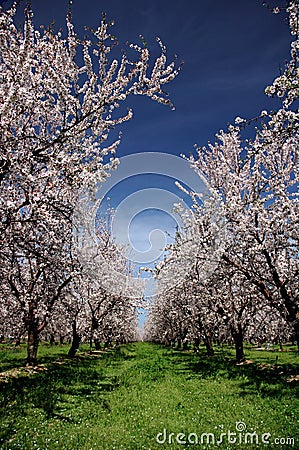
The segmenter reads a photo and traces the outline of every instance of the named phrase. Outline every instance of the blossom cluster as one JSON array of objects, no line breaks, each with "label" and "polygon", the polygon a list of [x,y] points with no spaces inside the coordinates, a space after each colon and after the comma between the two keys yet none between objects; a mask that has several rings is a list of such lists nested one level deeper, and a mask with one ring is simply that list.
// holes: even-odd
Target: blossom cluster
[{"label": "blossom cluster", "polygon": [[[28,332],[28,349],[37,348],[38,336],[50,322],[57,306],[61,313],[61,319],[56,315],[56,326],[60,329],[63,316],[60,301],[70,287],[84,284],[89,285],[89,279],[79,258],[73,231],[75,206],[85,190],[93,191],[97,183],[103,183],[119,162],[115,153],[120,143],[120,135],[114,133],[115,128],[132,118],[132,110],[121,105],[132,95],[144,95],[158,102],[173,106],[162,88],[176,77],[180,70],[175,61],[168,63],[165,46],[158,40],[162,54],[153,61],[153,70],[149,69],[151,59],[149,50],[135,45],[130,45],[137,55],[134,61],[123,54],[120,58],[112,57],[116,46],[116,38],[109,32],[113,22],[108,23],[104,14],[97,29],[93,30],[83,41],[76,35],[70,12],[66,19],[66,32],[60,31],[56,33],[52,27],[35,28],[31,7],[26,8],[23,30],[18,28],[15,17],[18,5],[16,1],[10,10],[0,10],[0,43],[1,49],[0,72],[0,217],[1,246],[0,250],[1,310],[6,323],[5,333],[10,326],[10,333]],[[98,272],[97,276],[103,279],[111,273],[106,264],[106,272]],[[102,289],[95,295],[108,297],[107,291]]]},{"label": "blossom cluster", "polygon": [[[168,260],[156,267],[156,275],[158,282],[157,298],[151,311],[147,328],[148,339],[167,340],[172,339],[205,340],[234,339],[237,351],[243,338],[256,341],[289,339],[291,335],[299,344],[299,242],[298,238],[299,220],[299,114],[295,107],[295,102],[298,98],[299,73],[297,65],[299,44],[298,37],[298,3],[292,1],[288,9],[291,33],[295,38],[291,45],[291,59],[284,71],[265,92],[282,98],[282,107],[274,112],[263,111],[259,114],[260,124],[251,140],[243,140],[241,131],[244,120],[238,117],[225,133],[222,129],[216,136],[216,142],[205,147],[196,147],[196,154],[188,159],[195,172],[209,185],[210,198],[198,200],[196,193],[190,193],[193,203],[193,210],[187,218],[182,217],[184,226],[171,251]],[[180,285],[174,284],[172,277],[180,281]]]}]

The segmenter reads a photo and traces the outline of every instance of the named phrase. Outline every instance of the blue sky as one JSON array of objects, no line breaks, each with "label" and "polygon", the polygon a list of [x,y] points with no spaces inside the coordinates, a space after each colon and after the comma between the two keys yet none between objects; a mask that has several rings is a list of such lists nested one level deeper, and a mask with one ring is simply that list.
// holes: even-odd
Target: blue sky
[{"label": "blue sky", "polygon": [[[177,174],[187,186],[195,182],[183,163],[174,163],[175,170],[169,172],[161,162],[166,154],[177,156],[192,153],[194,144],[204,145],[213,140],[216,132],[227,127],[228,122],[233,122],[236,116],[252,119],[263,109],[275,109],[277,102],[264,96],[264,89],[279,73],[279,69],[289,57],[290,36],[287,23],[283,14],[274,15],[263,5],[261,0],[153,0],[149,1],[137,0],[73,0],[73,21],[79,35],[84,36],[84,24],[94,28],[99,23],[102,11],[106,12],[108,19],[116,20],[113,32],[118,38],[120,50],[127,41],[139,43],[139,35],[143,34],[153,55],[157,56],[159,50],[154,37],[159,36],[167,47],[167,53],[170,59],[176,54],[179,61],[184,60],[184,65],[179,77],[166,87],[175,106],[175,111],[145,98],[131,98],[127,103],[134,108],[134,119],[125,125],[121,144],[117,154],[126,165],[126,157],[130,155],[130,164],[135,165],[133,155],[137,153],[146,154],[153,152],[157,153],[156,163],[147,174],[147,159],[143,156],[133,171],[116,172],[110,181],[110,192],[107,186],[102,188],[111,199],[110,204],[120,212],[116,236],[119,240],[128,238],[138,251],[147,251],[152,243],[161,246],[160,234],[153,231],[159,229],[162,233],[174,235],[177,217],[165,206],[173,197],[187,199],[173,184]],[[49,24],[54,18],[57,28],[64,26],[68,0],[31,0],[36,24]],[[10,0],[0,2],[5,9],[12,4]],[[166,166],[172,166],[172,160],[166,158]],[[127,210],[131,210],[129,225]],[[275,2],[271,2],[271,6],[276,6]],[[120,211],[126,211],[122,217]]]},{"label": "blue sky", "polygon": [[[273,107],[273,102],[263,94],[264,88],[279,74],[279,69],[288,57],[290,37],[287,24],[281,14],[275,15],[262,5],[262,0],[153,0],[149,1],[139,0],[73,0],[73,19],[79,34],[84,35],[84,25],[95,27],[99,22],[102,10],[107,13],[107,17],[115,20],[114,33],[119,38],[120,48],[125,47],[126,41],[139,42],[139,34],[143,34],[151,51],[156,55],[159,50],[154,37],[159,36],[167,46],[169,58],[177,53],[179,59],[185,62],[182,73],[166,88],[177,110],[173,111],[146,98],[132,98],[130,102],[134,107],[135,118],[125,128],[119,155],[150,151],[161,151],[177,155],[192,152],[194,142],[202,145],[213,139],[216,131],[223,128],[237,116],[253,118],[258,111]],[[57,27],[64,26],[64,20],[67,9],[67,0],[31,0],[36,23],[49,24],[54,17]],[[6,7],[11,4],[10,0],[1,3]]]}]

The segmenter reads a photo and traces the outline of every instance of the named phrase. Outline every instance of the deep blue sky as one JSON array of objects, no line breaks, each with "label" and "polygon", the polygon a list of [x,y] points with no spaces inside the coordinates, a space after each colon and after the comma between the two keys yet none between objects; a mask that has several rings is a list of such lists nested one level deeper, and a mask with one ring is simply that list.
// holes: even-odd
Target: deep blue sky
[{"label": "deep blue sky", "polygon": [[[137,0],[73,0],[73,19],[79,34],[83,35],[83,25],[95,27],[100,19],[102,10],[106,12],[108,17],[115,20],[114,33],[119,39],[120,47],[124,46],[126,41],[139,42],[139,33],[144,35],[150,49],[155,53],[158,49],[154,36],[159,36],[167,46],[169,58],[176,54],[179,60],[186,61],[179,77],[170,84],[167,89],[176,107],[175,111],[144,98],[133,99],[135,116],[132,122],[127,124],[124,133],[119,155],[148,151],[162,151],[178,155],[191,152],[194,142],[202,145],[213,139],[214,133],[238,116],[251,118],[259,111],[272,105],[263,93],[265,86],[273,80],[288,57],[290,37],[287,24],[281,14],[275,15],[262,5],[262,0],[153,0],[149,1]],[[31,0],[36,23],[49,24],[54,17],[57,27],[64,26],[64,19],[67,9],[67,0]],[[11,4],[10,0],[1,3],[6,7]]]},{"label": "deep blue sky", "polygon": [[[122,142],[118,152],[119,157],[141,152],[162,152],[178,156],[192,152],[194,143],[205,145],[209,140],[213,141],[215,133],[220,129],[225,129],[228,122],[233,122],[236,116],[252,119],[263,109],[274,109],[278,104],[264,95],[264,89],[279,73],[289,55],[290,34],[284,14],[273,15],[259,0],[125,0],[73,0],[73,21],[79,35],[84,36],[84,26],[97,27],[103,11],[107,13],[107,18],[116,20],[113,32],[118,38],[120,50],[127,41],[139,43],[139,34],[144,36],[152,53],[157,56],[159,50],[154,37],[159,36],[167,47],[170,60],[177,53],[179,61],[184,60],[184,66],[178,78],[166,87],[175,106],[176,111],[145,98],[132,98],[127,104],[134,107],[134,119],[124,126]],[[160,156],[156,168],[150,170],[157,175],[145,175],[145,166],[136,166],[130,179],[121,178],[109,193],[111,198],[110,203],[115,207],[130,195],[139,192],[138,196],[130,197],[128,208],[134,201],[140,214],[134,217],[131,224],[120,226],[124,235],[130,234],[131,241],[137,245],[139,250],[147,249],[150,230],[159,228],[174,235],[175,225],[171,211],[161,212],[161,201],[157,207],[156,213],[147,193],[142,193],[141,189],[158,188],[165,192],[166,203],[170,193],[185,197],[175,187],[173,178],[159,170]],[[31,0],[36,23],[48,25],[54,18],[57,28],[64,27],[68,0]],[[13,2],[9,1],[1,2],[6,9]],[[188,177],[184,174],[184,180],[188,185]],[[153,195],[161,196],[153,190]]]}]

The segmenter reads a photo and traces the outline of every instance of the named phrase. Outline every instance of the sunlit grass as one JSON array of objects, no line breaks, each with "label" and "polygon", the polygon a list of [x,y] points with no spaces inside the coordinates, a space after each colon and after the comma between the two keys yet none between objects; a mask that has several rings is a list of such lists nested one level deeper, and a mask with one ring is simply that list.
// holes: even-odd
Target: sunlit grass
[{"label": "sunlit grass", "polygon": [[[294,348],[284,352],[274,351],[262,351],[246,348],[246,355],[253,363],[240,366],[235,366],[232,348],[218,348],[214,357],[206,357],[203,349],[198,354],[170,349],[147,343],[137,343],[124,346],[93,356],[85,354],[73,361],[63,356],[68,352],[66,347],[42,345],[39,356],[45,370],[30,375],[22,373],[1,384],[1,449],[79,450],[122,450],[204,448],[218,448],[214,445],[169,444],[169,434],[213,433],[217,439],[222,432],[236,432],[236,422],[243,422],[248,432],[271,433],[271,439],[292,437],[298,441],[293,445],[260,445],[256,448],[299,448],[298,423],[299,412],[298,389],[296,382],[288,382],[298,367],[298,358]],[[1,362],[6,369],[19,366],[24,359],[25,349],[1,351]],[[255,448],[248,444],[225,444],[217,446],[226,450]],[[160,445],[156,440],[157,433],[164,433],[165,428],[167,433],[167,441]]]}]

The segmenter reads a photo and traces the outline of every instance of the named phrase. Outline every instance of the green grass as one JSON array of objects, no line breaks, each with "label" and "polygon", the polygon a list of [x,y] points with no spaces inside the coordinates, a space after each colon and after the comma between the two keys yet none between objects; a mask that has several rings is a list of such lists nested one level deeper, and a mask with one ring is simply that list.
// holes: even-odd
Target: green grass
[{"label": "green grass", "polygon": [[[65,450],[140,450],[209,448],[234,449],[262,448],[299,449],[298,419],[299,415],[298,382],[286,382],[298,369],[298,357],[293,347],[284,352],[275,351],[257,351],[247,347],[246,356],[254,362],[241,366],[234,365],[232,348],[218,348],[214,357],[206,357],[203,350],[198,354],[170,349],[147,343],[133,343],[91,357],[85,354],[75,360],[65,358],[67,347],[41,345],[38,361],[43,364],[39,372],[29,374],[25,371],[18,371],[13,378],[6,378],[6,382],[0,383],[1,421],[0,450],[16,449]],[[26,350],[22,347],[16,351],[2,349],[0,355],[1,371],[21,366]],[[221,433],[236,432],[236,421],[239,427],[246,425],[246,431],[236,433],[237,443],[228,443],[226,435],[221,445],[200,444],[201,433],[213,433],[218,440]],[[256,432],[260,440],[263,433],[271,433],[269,445],[251,445],[244,442],[246,432]],[[177,433],[196,433],[199,439],[199,444],[177,444],[174,440]],[[295,438],[295,445],[274,444],[274,438]],[[164,428],[167,434],[167,441],[160,445],[156,440],[157,433],[162,433],[159,439],[163,440]],[[170,439],[172,443],[168,443],[170,433],[175,433]],[[194,434],[189,439],[194,442]]]},{"label": "green grass", "polygon": [[[13,345],[5,344],[0,344],[0,372],[15,368],[24,366],[24,362],[26,358],[26,348],[27,344],[23,343],[20,346],[16,347],[12,344]],[[67,352],[67,346],[54,345],[52,346],[47,343],[43,343],[39,345],[38,354],[38,364],[46,364],[55,361],[60,357],[64,358]]]}]

